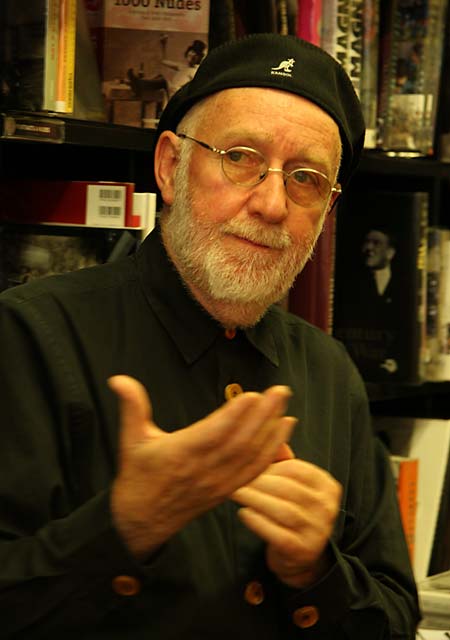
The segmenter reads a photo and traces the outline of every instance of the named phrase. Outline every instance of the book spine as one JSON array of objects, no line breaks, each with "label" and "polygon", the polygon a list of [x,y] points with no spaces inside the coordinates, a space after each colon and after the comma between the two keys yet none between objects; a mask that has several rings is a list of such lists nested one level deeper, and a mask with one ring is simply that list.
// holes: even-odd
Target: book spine
[{"label": "book spine", "polygon": [[321,45],[322,19],[322,0],[299,0],[297,10],[297,36],[319,46]]},{"label": "book spine", "polygon": [[396,477],[397,495],[402,524],[411,561],[413,563],[414,559],[417,507],[417,494],[419,465],[417,459],[402,458],[395,456],[391,456],[391,463],[394,468],[394,477]]},{"label": "book spine", "polygon": [[360,96],[361,92],[362,55],[363,51],[363,10],[364,0],[352,0],[350,7],[349,34],[347,62],[347,71],[357,95]]},{"label": "book spine", "polygon": [[74,86],[76,43],[76,0],[60,0],[59,36],[58,55],[57,84],[55,110],[64,113],[72,113],[74,104]]},{"label": "book spine", "polygon": [[440,264],[440,238],[441,230],[437,227],[429,227],[427,234],[426,286],[426,327],[425,350],[425,379],[429,378],[428,374],[430,369],[436,361],[438,356],[438,316],[439,296],[440,274],[441,269]]},{"label": "book spine", "polygon": [[55,110],[56,102],[56,90],[58,66],[58,51],[59,29],[59,0],[47,0],[46,32],[45,49],[44,84],[43,110]]},{"label": "book spine", "polygon": [[377,148],[377,115],[378,93],[378,73],[379,51],[379,5],[378,0],[364,0],[362,16],[363,22],[361,78],[360,79],[360,97],[362,109],[366,125],[366,132],[364,146],[369,149]]},{"label": "book spine", "polygon": [[331,212],[325,222],[322,232],[317,241],[313,258],[307,263],[302,271],[297,277],[290,291],[288,301],[288,310],[328,333],[332,333],[333,319],[334,280],[336,216]]},{"label": "book spine", "polygon": [[422,192],[417,194],[419,210],[419,230],[417,260],[417,296],[416,300],[417,312],[417,371],[416,382],[423,382],[426,378],[426,341],[427,319],[426,315],[427,305],[427,266],[428,244],[429,193]]}]

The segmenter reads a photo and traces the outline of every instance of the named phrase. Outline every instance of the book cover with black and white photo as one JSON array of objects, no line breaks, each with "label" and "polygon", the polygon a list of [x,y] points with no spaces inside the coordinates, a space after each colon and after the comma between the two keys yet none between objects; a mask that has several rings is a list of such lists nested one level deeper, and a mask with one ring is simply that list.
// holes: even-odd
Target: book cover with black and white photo
[{"label": "book cover with black and white photo", "polygon": [[366,382],[377,383],[416,384],[422,380],[424,339],[425,335],[426,247],[426,235],[428,215],[428,194],[424,192],[393,192],[372,190],[350,192],[339,209],[337,220],[334,315],[333,334],[345,344]]}]

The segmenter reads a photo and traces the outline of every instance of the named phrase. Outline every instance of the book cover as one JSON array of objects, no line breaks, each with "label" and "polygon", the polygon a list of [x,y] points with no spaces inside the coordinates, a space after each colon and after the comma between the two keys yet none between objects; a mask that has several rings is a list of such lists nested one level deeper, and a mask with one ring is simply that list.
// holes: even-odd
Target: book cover
[{"label": "book cover", "polygon": [[0,228],[0,291],[15,286],[46,276],[72,271],[106,262],[119,242],[122,231],[114,230],[87,229],[28,225],[2,224]]},{"label": "book cover", "polygon": [[129,2],[125,0],[105,0],[94,3],[88,0],[84,0],[93,41],[95,43],[107,120],[113,123],[150,128],[155,128],[161,112],[168,100],[179,88],[193,77],[208,48],[209,13],[209,0],[193,0],[189,2]]},{"label": "book cover", "polygon": [[434,153],[434,144],[437,102],[437,98],[439,91],[445,23],[446,0],[418,0],[412,3],[401,0],[389,0],[383,7],[381,18],[381,69],[379,94],[380,148],[395,155],[429,155]]},{"label": "book cover", "polygon": [[418,459],[409,457],[396,455],[391,455],[390,459],[396,486],[401,519],[411,561],[412,565],[414,562],[414,554],[416,531],[417,499],[417,491],[419,468]]},{"label": "book cover", "polygon": [[328,333],[332,333],[333,319],[333,295],[336,217],[333,210],[326,219],[323,230],[318,239],[312,259],[307,263],[302,271],[297,277],[289,293],[287,309]]},{"label": "book cover", "polygon": [[354,190],[343,199],[337,215],[334,321],[333,333],[346,347],[365,380],[372,383],[418,384],[422,379],[422,360],[424,325],[424,301],[426,245],[426,232],[428,216],[428,194],[424,192],[392,192],[375,190],[361,192]]},{"label": "book cover", "polygon": [[0,220],[4,221],[26,223],[50,223],[93,226],[110,228],[141,227],[140,217],[133,214],[133,203],[134,183],[123,182],[55,181],[17,179],[0,182]]},{"label": "book cover", "polygon": [[450,420],[442,419],[377,416],[373,418],[375,428],[380,435],[392,454],[418,459],[416,532],[414,550],[414,559],[413,566],[416,580],[420,581],[429,575],[432,550],[436,543],[435,538],[437,524],[441,508],[447,502],[443,499],[446,475],[448,471],[450,450]]}]

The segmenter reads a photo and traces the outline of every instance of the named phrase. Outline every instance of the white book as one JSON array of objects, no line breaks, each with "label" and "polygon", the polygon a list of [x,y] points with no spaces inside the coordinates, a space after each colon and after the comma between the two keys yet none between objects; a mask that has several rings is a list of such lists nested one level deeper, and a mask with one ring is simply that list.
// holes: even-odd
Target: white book
[{"label": "white book", "polygon": [[417,496],[416,533],[413,564],[415,578],[419,582],[428,576],[428,570],[434,542],[436,527],[450,452],[450,420],[440,419],[429,419],[390,417],[374,417],[374,423],[377,430],[383,433],[384,439],[388,441],[391,453],[417,458],[419,462],[418,485]]}]

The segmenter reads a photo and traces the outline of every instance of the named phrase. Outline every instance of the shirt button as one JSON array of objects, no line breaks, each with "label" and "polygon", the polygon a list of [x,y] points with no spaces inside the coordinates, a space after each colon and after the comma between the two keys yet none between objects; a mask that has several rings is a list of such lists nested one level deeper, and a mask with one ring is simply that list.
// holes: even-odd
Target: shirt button
[{"label": "shirt button", "polygon": [[293,621],[296,626],[300,628],[308,628],[314,626],[318,622],[319,618],[319,612],[316,606],[305,606],[299,608],[294,611],[293,616]]},{"label": "shirt button", "polygon": [[238,395],[243,393],[243,390],[241,386],[237,383],[231,383],[225,387],[224,393],[226,401],[227,400],[229,400]]},{"label": "shirt button", "polygon": [[227,328],[226,330],[225,328],[225,337],[230,340],[234,339],[236,335],[236,329]]},{"label": "shirt button", "polygon": [[246,585],[244,593],[244,598],[246,601],[248,603],[256,606],[260,604],[264,601],[264,591],[262,586],[260,582],[256,581],[251,581]]},{"label": "shirt button", "polygon": [[133,596],[139,593],[141,589],[141,585],[140,581],[136,578],[132,576],[126,575],[118,575],[113,578],[112,583],[112,587],[115,592],[120,595],[125,596]]}]

